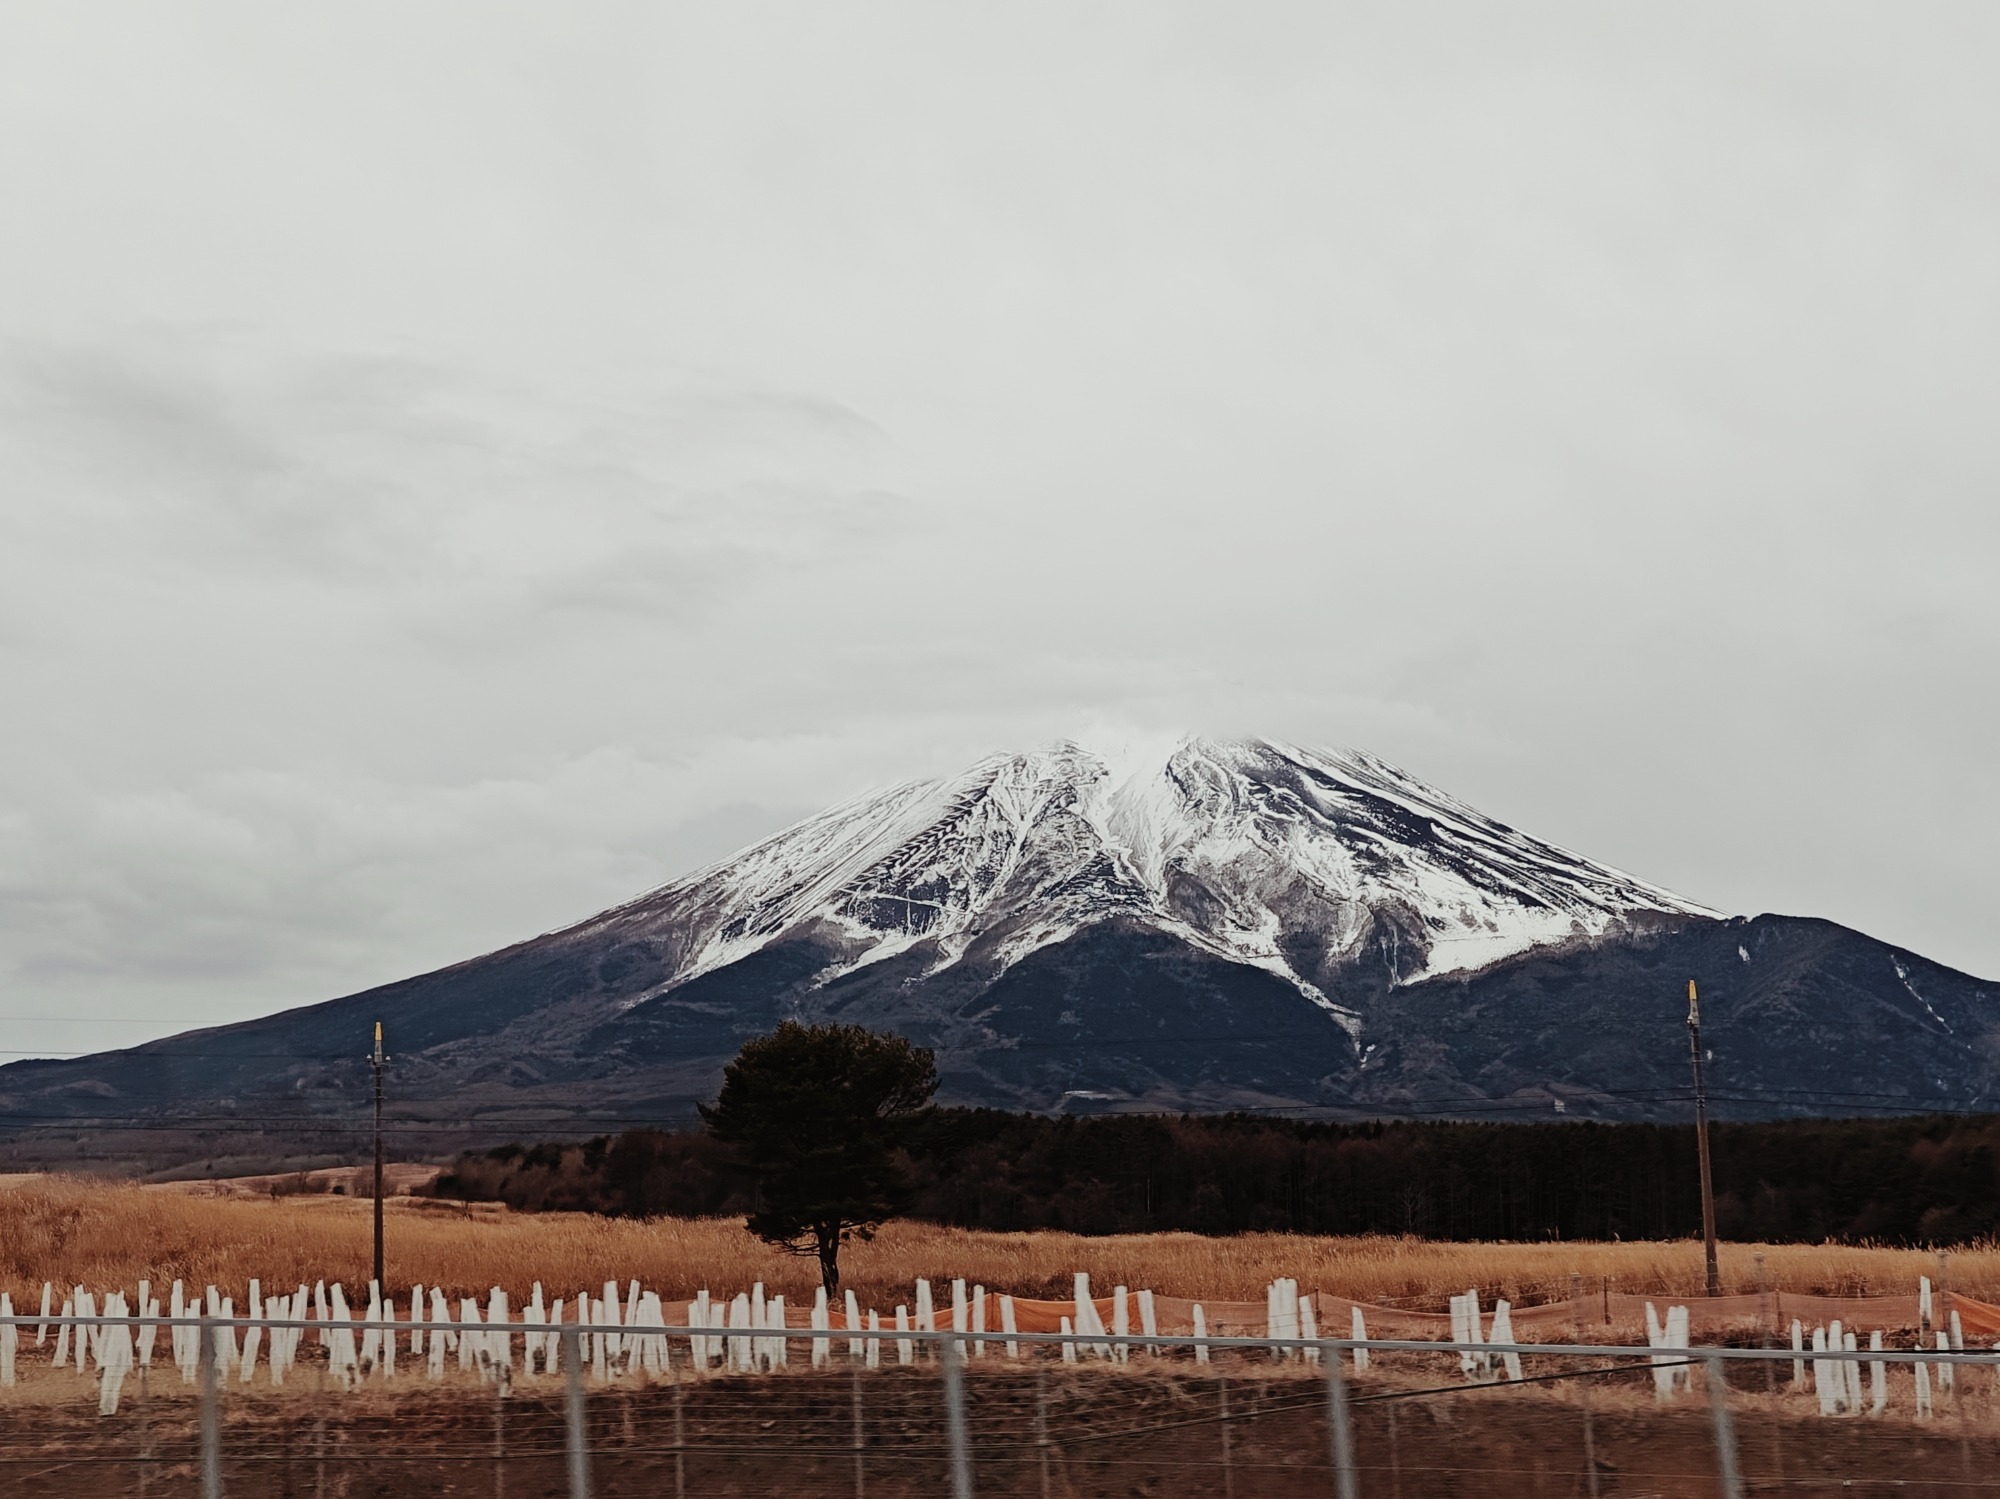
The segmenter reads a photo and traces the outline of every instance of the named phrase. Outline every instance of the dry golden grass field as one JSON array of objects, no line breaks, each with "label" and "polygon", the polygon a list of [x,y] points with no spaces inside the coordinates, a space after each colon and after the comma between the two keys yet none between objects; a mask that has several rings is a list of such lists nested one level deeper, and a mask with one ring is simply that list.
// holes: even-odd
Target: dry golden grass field
[{"label": "dry golden grass field", "polygon": [[[1260,1301],[1270,1280],[1284,1274],[1306,1287],[1377,1304],[1437,1311],[1452,1292],[1471,1287],[1522,1305],[1565,1297],[1573,1273],[1637,1294],[1699,1295],[1702,1255],[1698,1242],[1456,1244],[1389,1237],[1323,1238],[1278,1234],[1212,1238],[1180,1233],[1092,1238],[1053,1232],[1009,1234],[894,1222],[842,1254],[843,1280],[863,1296],[887,1299],[916,1280],[960,1277],[1021,1296],[1066,1296],[1079,1269],[1101,1288],[1121,1283],[1171,1296]],[[240,1294],[252,1276],[269,1288],[324,1279],[366,1284],[371,1248],[370,1203],[345,1196],[225,1197],[57,1177],[0,1180],[0,1289],[38,1305],[43,1281],[104,1287],[178,1278]],[[756,1242],[735,1220],[612,1220],[577,1214],[517,1215],[489,1207],[391,1197],[387,1206],[388,1257],[394,1286],[416,1283],[474,1295],[497,1284],[519,1299],[537,1279],[554,1295],[633,1277],[671,1297],[763,1282],[790,1298],[811,1297],[817,1267]],[[1756,1290],[1754,1255],[1761,1252],[1777,1290],[1852,1296],[1912,1292],[1918,1276],[1939,1274],[1938,1256],[1930,1251],[1841,1246],[1725,1245],[1721,1255],[1725,1291]],[[1948,1272],[1953,1289],[2000,1301],[2000,1246],[1980,1245],[1952,1252]]]}]

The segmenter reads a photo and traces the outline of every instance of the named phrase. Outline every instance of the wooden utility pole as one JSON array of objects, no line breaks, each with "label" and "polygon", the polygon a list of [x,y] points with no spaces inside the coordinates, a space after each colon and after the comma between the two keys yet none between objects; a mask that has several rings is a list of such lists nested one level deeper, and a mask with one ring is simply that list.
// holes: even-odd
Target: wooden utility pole
[{"label": "wooden utility pole", "polygon": [[1697,986],[1693,978],[1688,981],[1689,1010],[1686,1023],[1689,1031],[1695,1091],[1697,1136],[1706,1273],[1706,1294],[1710,1297],[1720,1296],[1716,1230],[1706,1110]]},{"label": "wooden utility pole", "polygon": [[381,1021],[377,1020],[374,1029],[374,1046],[371,1060],[374,1074],[374,1199],[373,1232],[374,1240],[373,1275],[378,1290],[386,1286],[384,1256],[384,1155],[382,1131],[384,1053]]}]

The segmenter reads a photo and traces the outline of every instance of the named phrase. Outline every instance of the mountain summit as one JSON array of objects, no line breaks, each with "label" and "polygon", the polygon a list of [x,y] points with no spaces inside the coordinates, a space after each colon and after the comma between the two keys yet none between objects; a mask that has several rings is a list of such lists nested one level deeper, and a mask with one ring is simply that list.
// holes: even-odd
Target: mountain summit
[{"label": "mountain summit", "polygon": [[604,916],[578,930],[650,935],[673,947],[673,983],[687,983],[779,942],[811,940],[829,955],[812,980],[819,987],[890,959],[920,953],[926,978],[969,961],[994,978],[1028,957],[1114,919],[1282,979],[1358,1036],[1360,1013],[1340,997],[1359,972],[1362,990],[1480,968],[1531,949],[1592,940],[1664,918],[1716,917],[1719,913],[1504,826],[1376,758],[1353,751],[1307,750],[1266,740],[1184,740],[1165,757],[1118,764],[1074,743],[984,760],[957,777],[909,783],[852,801]]},{"label": "mountain summit", "polygon": [[742,1042],[787,1018],[854,1020],[936,1047],[947,1099],[1029,1109],[1276,1109],[1363,1115],[1681,1117],[1686,1086],[1685,982],[1700,980],[1716,1112],[1737,1117],[1981,1106],[2000,1080],[2000,989],[1822,920],[1730,917],[1503,825],[1373,756],[1254,740],[1188,739],[1162,755],[1113,758],[1072,743],[985,759],[961,774],[870,793],[582,923],[437,972],[308,1008],[94,1057],[0,1067],[0,1123],[259,1118],[275,1124],[347,1117],[361,1093],[360,1039],[377,1017],[388,1026],[402,1117],[443,1121],[477,1139],[687,1118]]}]

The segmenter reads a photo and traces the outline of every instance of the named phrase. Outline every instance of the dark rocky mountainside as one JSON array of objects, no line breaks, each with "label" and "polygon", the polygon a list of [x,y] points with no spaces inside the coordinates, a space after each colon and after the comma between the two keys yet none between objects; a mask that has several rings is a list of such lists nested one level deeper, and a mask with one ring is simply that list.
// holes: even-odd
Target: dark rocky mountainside
[{"label": "dark rocky mountainside", "polygon": [[1685,981],[1699,980],[1717,1113],[1745,1117],[1978,1107],[1992,1100],[2000,1051],[2000,989],[1822,920],[1727,917],[1500,825],[1372,758],[1253,743],[1188,742],[1163,761],[1119,768],[1074,746],[988,761],[963,776],[866,797],[586,923],[439,971],[327,1003],[99,1056],[0,1067],[0,1120],[19,1132],[182,1120],[271,1127],[353,1117],[365,1094],[364,1049],[374,1019],[389,1029],[396,1115],[473,1139],[686,1119],[742,1041],[791,1015],[893,1028],[937,1048],[948,1100],[1036,1110],[1132,1109],[1506,1117],[1673,1118],[1686,1109]]}]

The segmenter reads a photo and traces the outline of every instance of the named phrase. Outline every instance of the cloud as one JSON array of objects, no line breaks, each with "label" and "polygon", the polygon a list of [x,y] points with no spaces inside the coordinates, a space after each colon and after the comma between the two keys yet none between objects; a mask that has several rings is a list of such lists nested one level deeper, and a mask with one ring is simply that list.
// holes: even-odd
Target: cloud
[{"label": "cloud", "polygon": [[[909,509],[881,485],[883,435],[839,407],[786,394],[671,389],[631,409],[581,406],[432,365],[378,358],[283,358],[229,339],[183,335],[112,348],[16,348],[0,398],[13,444],[8,523],[23,543],[79,547],[87,528],[93,555],[194,575],[244,572],[402,596],[443,594],[488,604],[515,594],[531,609],[551,602],[639,607],[684,599],[698,579],[861,539]],[[643,594],[628,582],[642,570],[662,585]]]},{"label": "cloud", "polygon": [[402,965],[439,966],[580,916],[747,842],[804,807],[733,801],[742,788],[712,765],[673,765],[609,747],[523,776],[431,788],[320,774],[237,772],[171,790],[72,799],[0,830],[8,874],[0,884],[0,941],[8,955],[7,991],[51,1021],[69,1007],[80,1023],[96,1009],[130,1010],[133,995],[150,995],[163,1026],[255,1014],[402,976]]},{"label": "cloud", "polygon": [[[40,726],[0,773],[8,876],[0,890],[0,964],[41,1013],[147,995],[168,1024],[301,1002],[418,961],[443,962],[668,877],[678,856],[709,859],[803,808],[783,791],[667,768],[618,736],[577,744],[547,674],[606,640],[684,654],[748,600],[846,564],[878,542],[925,526],[921,509],[892,489],[896,456],[886,434],[834,403],[781,393],[669,385],[625,406],[591,405],[411,360],[286,356],[234,336],[181,332],[89,347],[14,346],[1,387],[0,516],[19,632],[9,643],[18,720]],[[495,689],[472,714],[416,705],[452,678]],[[542,706],[557,723],[466,756],[490,731]],[[607,685],[611,710],[656,690],[638,675]],[[372,765],[369,747],[407,735],[416,742]],[[701,747],[715,735],[668,731],[658,741]],[[515,875],[487,881],[498,848]]]},{"label": "cloud", "polygon": [[1652,14],[1572,7],[1153,7],[1111,20],[1035,2],[983,13],[906,4],[662,12],[586,2],[567,9],[348,6],[310,20],[122,11],[114,48],[86,12],[49,8],[0,20],[0,270],[16,312],[0,325],[1,968],[39,1013],[157,1009],[160,1026],[339,993],[571,918],[846,794],[1106,723],[1131,738],[1195,729],[1359,744],[1532,831],[1723,906],[1825,913],[1970,969],[2000,973],[1981,900],[2000,817],[1995,599],[2000,206],[1980,144],[1998,131],[1990,7],[1945,4],[1916,29],[1859,9],[1694,4]]}]

